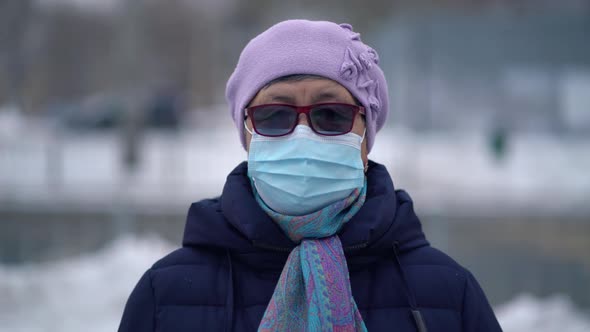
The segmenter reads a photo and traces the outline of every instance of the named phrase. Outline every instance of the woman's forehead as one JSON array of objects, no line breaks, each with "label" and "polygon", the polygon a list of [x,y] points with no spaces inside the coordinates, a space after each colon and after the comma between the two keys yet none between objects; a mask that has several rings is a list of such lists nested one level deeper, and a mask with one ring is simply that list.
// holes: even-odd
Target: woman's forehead
[{"label": "woman's forehead", "polygon": [[330,79],[317,77],[307,78],[295,80],[282,80],[271,84],[260,90],[254,99],[266,102],[281,102],[292,103],[302,99],[314,103],[329,101],[336,101],[350,103],[355,102],[352,94],[343,86],[337,82]]}]

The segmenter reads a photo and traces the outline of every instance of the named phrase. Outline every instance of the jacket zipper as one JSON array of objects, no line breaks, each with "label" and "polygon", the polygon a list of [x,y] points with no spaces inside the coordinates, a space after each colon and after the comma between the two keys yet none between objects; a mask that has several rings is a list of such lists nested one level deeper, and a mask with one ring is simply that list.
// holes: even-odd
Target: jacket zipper
[{"label": "jacket zipper", "polygon": [[253,246],[258,248],[265,249],[273,251],[284,252],[290,252],[293,248],[278,247],[264,244],[256,241],[252,241]]},{"label": "jacket zipper", "polygon": [[343,247],[343,251],[348,252],[346,251],[351,251],[364,248],[368,246],[368,242],[364,242],[356,245],[351,246],[344,248]]}]

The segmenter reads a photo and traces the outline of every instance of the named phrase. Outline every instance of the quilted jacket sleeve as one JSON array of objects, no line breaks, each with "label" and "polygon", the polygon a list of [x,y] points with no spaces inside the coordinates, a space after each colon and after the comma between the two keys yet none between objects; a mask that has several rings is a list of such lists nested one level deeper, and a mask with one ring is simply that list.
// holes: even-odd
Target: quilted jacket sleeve
[{"label": "quilted jacket sleeve", "polygon": [[463,332],[501,332],[502,330],[488,301],[483,291],[473,275],[468,271],[464,293],[462,319],[463,317]]},{"label": "quilted jacket sleeve", "polygon": [[155,330],[155,305],[154,294],[151,282],[150,270],[148,270],[141,278],[129,297],[125,307],[118,331],[121,332],[150,332]]}]

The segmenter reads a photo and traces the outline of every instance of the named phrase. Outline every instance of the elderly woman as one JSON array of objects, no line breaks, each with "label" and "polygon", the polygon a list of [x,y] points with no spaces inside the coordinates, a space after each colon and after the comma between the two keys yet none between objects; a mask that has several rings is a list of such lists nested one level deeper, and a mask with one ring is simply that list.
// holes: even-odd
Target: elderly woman
[{"label": "elderly woman", "polygon": [[377,53],[362,42],[349,24],[292,20],[277,24],[250,41],[241,54],[236,68],[227,84],[226,97],[243,146],[248,152],[248,161],[241,164],[230,174],[220,197],[194,203],[189,210],[182,247],[156,263],[143,275],[127,302],[119,331],[431,331],[460,331],[481,332],[501,330],[481,288],[469,272],[444,254],[430,246],[424,235],[408,194],[395,188],[385,167],[368,160],[367,156],[388,114],[388,91]]}]

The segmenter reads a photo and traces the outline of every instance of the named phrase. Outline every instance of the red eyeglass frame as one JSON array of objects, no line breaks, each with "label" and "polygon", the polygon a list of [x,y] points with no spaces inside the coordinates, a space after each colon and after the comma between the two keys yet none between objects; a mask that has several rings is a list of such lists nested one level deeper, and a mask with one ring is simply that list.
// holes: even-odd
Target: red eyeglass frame
[{"label": "red eyeglass frame", "polygon": [[[322,103],[303,106],[298,106],[287,104],[281,104],[276,103],[272,104],[263,104],[245,108],[245,118],[254,113],[259,108],[271,106],[279,106],[288,107],[295,110],[297,114],[296,120],[300,114],[305,114],[310,128],[317,134],[323,136],[337,136],[346,134],[352,131],[357,114],[365,115],[365,108],[362,106],[344,103]],[[351,122],[350,128],[345,132],[336,134],[326,134],[318,132],[314,127],[310,117],[311,110],[319,106],[325,106],[328,105],[348,106],[353,108],[353,119]],[[255,121],[251,121],[253,129],[260,135],[267,137],[282,137],[291,134],[295,129],[299,122],[299,120],[297,120],[292,127],[287,133],[278,135],[269,135],[260,133],[256,127]]]}]

